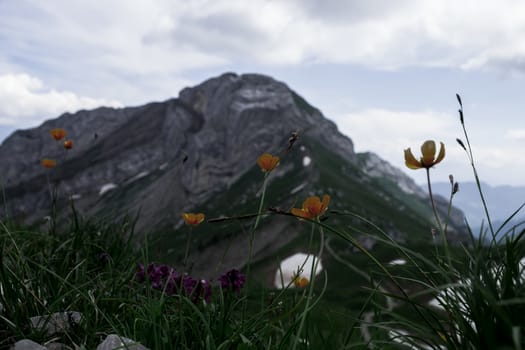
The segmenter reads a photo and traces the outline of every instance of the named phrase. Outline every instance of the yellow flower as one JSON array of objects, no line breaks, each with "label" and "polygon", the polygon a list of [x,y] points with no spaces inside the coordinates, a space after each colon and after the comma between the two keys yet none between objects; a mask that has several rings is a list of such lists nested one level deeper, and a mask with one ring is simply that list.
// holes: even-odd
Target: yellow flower
[{"label": "yellow flower", "polygon": [[73,146],[73,141],[71,140],[65,140],[63,143],[64,148],[67,149],[71,149]]},{"label": "yellow flower", "polygon": [[428,140],[423,143],[421,147],[422,156],[419,161],[415,158],[410,148],[404,150],[405,163],[408,168],[413,169],[417,169],[424,168],[428,169],[438,163],[442,161],[445,155],[445,147],[443,143],[444,142],[440,142],[440,149],[439,154],[435,158],[436,150],[436,146],[434,141]]},{"label": "yellow flower", "polygon": [[41,165],[45,168],[51,169],[52,168],[56,167],[56,161],[52,159],[49,159],[45,158],[41,160]]},{"label": "yellow flower", "polygon": [[271,154],[265,153],[259,157],[257,161],[257,162],[259,166],[263,172],[269,172],[276,168],[279,164],[280,158],[276,156],[272,156]]},{"label": "yellow flower", "polygon": [[306,287],[309,283],[309,281],[306,277],[296,276],[293,280],[294,285],[298,288],[302,288]]},{"label": "yellow flower", "polygon": [[183,213],[182,216],[187,225],[192,226],[196,226],[203,222],[205,218],[205,215],[202,213],[194,214],[196,213]]},{"label": "yellow flower", "polygon": [[309,219],[313,219],[317,218],[325,213],[328,207],[330,199],[330,195],[324,195],[322,202],[318,196],[313,196],[306,199],[303,203],[301,209],[293,208],[291,209],[291,213],[296,216],[303,218]]},{"label": "yellow flower", "polygon": [[66,132],[64,129],[60,128],[54,128],[56,129],[51,129],[50,132],[51,136],[57,141],[61,140],[62,139],[66,136]]}]

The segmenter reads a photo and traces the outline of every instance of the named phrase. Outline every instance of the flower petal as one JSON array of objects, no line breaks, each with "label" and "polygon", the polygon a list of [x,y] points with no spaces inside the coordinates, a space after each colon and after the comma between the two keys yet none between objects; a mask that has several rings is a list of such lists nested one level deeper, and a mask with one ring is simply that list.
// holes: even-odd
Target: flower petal
[{"label": "flower petal", "polygon": [[435,142],[431,140],[426,140],[421,147],[422,156],[421,160],[421,164],[425,167],[431,167],[434,163],[434,161],[436,150]]},{"label": "flower petal", "polygon": [[291,211],[291,213],[295,216],[302,218],[310,219],[311,218],[308,212],[302,209],[294,208],[292,208]]},{"label": "flower petal", "polygon": [[327,210],[329,202],[330,202],[330,196],[328,195],[324,195],[323,198],[321,205],[321,210],[323,213]]},{"label": "flower petal", "polygon": [[315,217],[319,215],[320,213],[322,204],[318,196],[311,196],[306,199],[303,203],[303,210],[309,213],[311,217]]},{"label": "flower petal", "polygon": [[299,288],[303,288],[307,286],[309,284],[309,280],[306,277],[298,276],[296,277],[295,277],[293,281],[295,286],[295,287]]},{"label": "flower petal", "polygon": [[67,149],[71,149],[73,146],[73,141],[71,140],[65,140],[63,143],[64,148]]},{"label": "flower petal", "polygon": [[421,162],[416,159],[413,154],[410,148],[409,148],[405,150],[404,149],[405,164],[408,168],[413,169],[417,169],[422,168]]},{"label": "flower petal", "polygon": [[50,169],[56,167],[57,162],[55,160],[51,159],[50,159],[45,158],[41,160],[41,165],[46,168]]},{"label": "flower petal", "polygon": [[206,216],[202,213],[197,213],[199,214],[195,214],[195,220],[199,223],[203,222],[205,217]]},{"label": "flower petal", "polygon": [[64,129],[60,128],[54,128],[56,129],[51,129],[50,132],[51,136],[57,141],[61,140],[62,139],[66,136],[66,132]]},{"label": "flower petal", "polygon": [[257,161],[257,162],[259,166],[263,172],[267,172],[271,171],[277,167],[280,161],[279,157],[275,156],[275,157],[268,153],[265,153],[259,157]]},{"label": "flower petal", "polygon": [[445,147],[443,142],[440,142],[440,150],[438,155],[436,159],[433,164],[436,164],[442,161],[445,155]]},{"label": "flower petal", "polygon": [[198,225],[204,220],[205,216],[203,213],[193,214],[195,213],[182,213],[182,216],[184,220],[187,225],[194,226]]}]

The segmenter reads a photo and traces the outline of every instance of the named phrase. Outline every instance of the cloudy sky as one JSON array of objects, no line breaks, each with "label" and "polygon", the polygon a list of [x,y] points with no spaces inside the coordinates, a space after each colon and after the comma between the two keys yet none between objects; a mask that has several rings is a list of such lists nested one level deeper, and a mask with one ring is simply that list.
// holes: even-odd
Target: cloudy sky
[{"label": "cloudy sky", "polygon": [[[423,140],[432,139],[446,143],[447,156],[432,174],[436,181],[446,181],[451,173],[461,182],[473,180],[467,158],[454,139],[463,137],[457,114],[456,92],[463,97],[466,123],[481,178],[491,184],[525,185],[525,162],[522,155],[525,143],[525,1],[383,0],[149,0],[74,0],[0,0],[0,141],[16,129],[33,127],[64,112],[100,106],[129,106],[176,97],[181,89],[227,71],[239,73],[255,72],[269,75],[284,82],[318,108],[355,142],[356,151],[373,151],[404,170],[403,149],[409,147],[417,152]],[[424,171],[405,170],[420,183],[424,183]]]}]

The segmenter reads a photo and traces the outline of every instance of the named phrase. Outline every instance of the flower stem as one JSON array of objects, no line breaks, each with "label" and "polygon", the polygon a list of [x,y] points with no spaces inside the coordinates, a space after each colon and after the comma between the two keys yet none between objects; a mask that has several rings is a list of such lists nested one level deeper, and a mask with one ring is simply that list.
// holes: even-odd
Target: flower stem
[{"label": "flower stem", "polygon": [[269,172],[265,172],[264,179],[261,191],[262,191],[258,209],[256,218],[253,226],[250,232],[249,250],[247,264],[247,268],[245,276],[245,281],[246,281],[244,289],[245,295],[245,300],[243,308],[242,317],[242,322],[244,322],[246,312],[247,304],[247,295],[249,288],[248,289],[249,283],[249,279],[251,267],[251,263],[253,251],[254,240],[255,230],[257,229],[260,219],[264,204],[266,189],[268,178]]},{"label": "flower stem", "polygon": [[[472,150],[464,122],[463,118],[461,118],[461,123],[464,134],[467,144],[468,150],[464,147],[463,147],[466,152],[472,167],[476,183],[478,189],[487,220],[491,234],[492,242],[495,246],[497,244],[496,237],[496,233],[494,229],[490,215],[488,209],[481,187],[481,183],[478,175],[473,156]],[[460,112],[462,116],[463,114],[462,105],[461,107]],[[492,253],[492,250],[489,251]]]},{"label": "flower stem", "polygon": [[183,262],[183,265],[186,269],[187,265],[187,261],[189,254],[190,245],[192,232],[192,227],[189,227],[189,229],[187,233],[187,240],[186,245],[185,254]]},{"label": "flower stem", "polygon": [[426,168],[427,179],[428,189],[430,199],[434,214],[440,233],[444,236],[445,234],[437,210],[433,196],[430,178],[430,172],[428,168]]},{"label": "flower stem", "polygon": [[[295,350],[296,348],[309,310],[310,303],[312,299],[315,281],[316,271],[324,249],[324,234],[323,227],[319,225],[320,237],[320,244],[319,251],[317,257],[312,255],[312,265],[310,275],[310,280],[308,294],[305,307],[303,312],[301,315],[301,319],[297,333],[291,350]],[[316,223],[312,223],[312,225],[320,224],[319,218],[317,218]]]},{"label": "flower stem", "polygon": [[[428,167],[426,170],[429,195],[433,210],[439,230],[440,234],[442,238],[445,251],[450,269],[452,266],[450,254],[448,247],[448,241],[446,235],[446,227],[444,230],[441,222],[437,210],[433,196],[430,178],[430,172]],[[451,201],[450,200],[448,214],[449,216],[451,207],[450,205]],[[448,225],[448,216],[447,218],[446,225]]]}]

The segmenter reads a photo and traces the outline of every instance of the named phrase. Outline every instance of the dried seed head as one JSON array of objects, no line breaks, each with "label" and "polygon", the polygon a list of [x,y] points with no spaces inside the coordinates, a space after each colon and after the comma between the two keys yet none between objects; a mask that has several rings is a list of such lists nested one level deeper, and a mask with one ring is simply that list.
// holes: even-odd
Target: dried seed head
[{"label": "dried seed head", "polygon": [[298,132],[294,131],[295,132],[292,132],[290,137],[288,141],[289,144],[287,149],[290,150],[296,141],[297,141],[298,137]]},{"label": "dried seed head", "polygon": [[459,191],[459,186],[458,182],[455,182],[453,186],[452,195],[453,193],[453,195]]},{"label": "dried seed head", "polygon": [[457,92],[456,95],[456,97],[460,106],[462,107],[462,101],[460,96]]},{"label": "dried seed head", "polygon": [[461,147],[466,151],[466,148],[463,142],[458,138],[456,140]]}]

